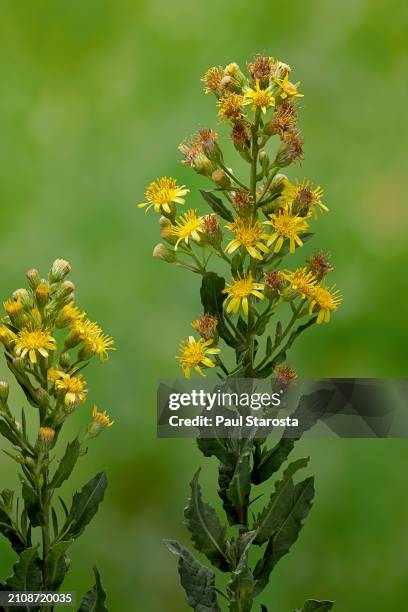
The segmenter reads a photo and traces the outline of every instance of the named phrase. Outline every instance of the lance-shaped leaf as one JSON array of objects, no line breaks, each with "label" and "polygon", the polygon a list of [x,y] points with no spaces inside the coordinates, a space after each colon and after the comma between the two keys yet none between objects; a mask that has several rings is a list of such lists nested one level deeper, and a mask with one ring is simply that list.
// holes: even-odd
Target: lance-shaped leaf
[{"label": "lance-shaped leaf", "polygon": [[25,481],[23,481],[22,490],[22,494],[24,501],[26,511],[32,527],[37,527],[41,525],[43,521],[43,519],[40,501],[37,492]]},{"label": "lance-shaped leaf", "polygon": [[294,612],[326,612],[332,609],[334,605],[334,601],[329,601],[307,600],[301,610],[297,610]]},{"label": "lance-shaped leaf", "polygon": [[227,496],[229,500],[237,511],[238,517],[240,514],[240,510],[246,507],[248,504],[251,486],[250,469],[250,451],[247,449],[240,454],[236,463],[235,469],[228,487]]},{"label": "lance-shaped leaf", "polygon": [[178,567],[181,583],[186,593],[188,605],[197,612],[221,612],[217,599],[217,595],[215,585],[215,574],[211,569],[203,565],[186,549],[176,541],[172,540],[163,541],[171,553],[179,557]]},{"label": "lance-shaped leaf", "polygon": [[62,583],[65,577],[65,575],[69,567],[69,561],[66,557],[65,554],[69,546],[72,544],[73,540],[69,540],[67,541],[61,541],[53,545],[46,556],[45,563],[47,578],[47,589],[54,591],[58,590]]},{"label": "lance-shaped leaf", "polygon": [[248,558],[249,550],[254,538],[255,532],[247,532],[237,541],[237,549],[240,553],[237,565],[231,574],[231,578],[227,586],[228,591],[230,598],[229,608],[230,612],[248,612],[252,609],[253,599],[253,591],[255,582],[254,577],[248,565]]},{"label": "lance-shaped leaf", "polygon": [[295,487],[292,476],[299,470],[308,464],[309,458],[305,459],[300,459],[290,464],[285,471],[281,480],[277,481],[275,486],[275,490],[270,497],[269,502],[258,516],[255,523],[256,536],[254,540],[256,544],[261,545],[270,539],[274,534],[276,529],[280,527],[292,509]]},{"label": "lance-shaped leaf", "polygon": [[67,540],[74,539],[79,537],[96,513],[100,504],[103,499],[107,485],[107,478],[105,472],[99,473],[91,480],[78,492],[74,495],[69,513],[64,526],[61,531],[60,538]]},{"label": "lance-shaped leaf", "polygon": [[294,447],[296,440],[295,438],[282,438],[273,448],[268,450],[264,449],[260,457],[256,459],[251,475],[251,479],[254,484],[258,485],[267,480],[275,473],[276,473],[287,459]]},{"label": "lance-shaped leaf", "polygon": [[303,521],[309,513],[311,508],[314,495],[314,478],[310,477],[299,483],[294,488],[291,503],[288,511],[274,531],[274,535],[270,539],[264,553],[263,557],[257,564],[254,571],[254,576],[256,579],[255,594],[259,594],[264,589],[268,582],[270,574],[277,563],[284,555],[288,553],[291,547],[296,541],[303,525]]},{"label": "lance-shaped leaf", "polygon": [[19,554],[26,549],[26,544],[23,537],[15,527],[7,511],[0,505],[0,533],[8,539],[13,549]]},{"label": "lance-shaped leaf", "polygon": [[38,555],[38,547],[36,546],[25,550],[20,556],[13,568],[13,575],[7,579],[6,586],[9,590],[22,591],[34,591],[42,589],[42,575],[40,567],[40,559]]},{"label": "lance-shaped leaf", "polygon": [[201,195],[214,212],[229,222],[233,222],[233,217],[232,213],[228,210],[221,199],[217,197],[210,191],[200,190]]},{"label": "lance-shaped leaf", "polygon": [[51,488],[59,488],[70,476],[75,466],[80,454],[81,446],[79,441],[80,440],[76,439],[69,443],[68,444],[65,453],[60,462],[57,469],[51,482]]},{"label": "lance-shaped leaf", "polygon": [[101,582],[100,575],[96,567],[93,567],[96,581],[94,587],[86,593],[81,602],[80,609],[79,607],[78,612],[109,612],[105,604],[106,602],[106,594],[103,587]]},{"label": "lance-shaped leaf", "polygon": [[217,329],[220,335],[229,346],[235,347],[236,343],[236,339],[229,330],[224,321],[223,304],[225,296],[222,292],[225,287],[225,279],[213,272],[208,272],[203,275],[201,288],[200,291],[201,301],[203,306],[204,312],[215,316],[218,320],[218,324]]},{"label": "lance-shaped leaf", "polygon": [[228,571],[229,567],[225,555],[226,533],[226,527],[221,525],[215,509],[210,505],[202,500],[201,488],[198,481],[200,470],[198,470],[190,483],[191,493],[184,515],[187,521],[187,526],[191,533],[191,538],[196,549],[204,554],[213,565],[224,571]]}]

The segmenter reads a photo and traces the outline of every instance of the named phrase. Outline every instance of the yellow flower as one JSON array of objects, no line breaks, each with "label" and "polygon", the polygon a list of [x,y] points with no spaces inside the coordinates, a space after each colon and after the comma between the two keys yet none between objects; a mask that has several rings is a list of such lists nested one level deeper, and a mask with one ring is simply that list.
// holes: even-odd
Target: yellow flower
[{"label": "yellow flower", "polygon": [[190,191],[184,187],[186,185],[178,186],[174,178],[163,177],[151,183],[145,192],[147,202],[139,204],[138,207],[141,208],[147,207],[146,211],[150,209],[153,206],[156,213],[165,212],[170,213],[174,204],[176,203],[185,204],[185,199],[182,197]]},{"label": "yellow flower", "polygon": [[84,346],[85,350],[99,357],[101,363],[107,362],[108,357],[108,350],[116,350],[114,346],[113,347],[114,341],[111,336],[100,333],[99,334],[91,335],[84,340]]},{"label": "yellow flower", "polygon": [[243,116],[242,107],[244,103],[244,99],[241,95],[234,93],[228,93],[220,98],[218,102],[219,111],[218,112],[218,117],[229,120],[236,121],[240,120]]},{"label": "yellow flower", "polygon": [[[82,376],[71,376],[63,372],[59,372],[59,377],[55,382],[55,386],[56,390],[65,392],[64,403],[68,406],[76,406],[86,400],[87,391],[86,386],[86,382]],[[52,371],[51,375],[52,379],[55,375]],[[48,377],[50,380],[50,371]]]},{"label": "yellow flower", "polygon": [[233,311],[234,313],[238,312],[240,306],[242,305],[243,312],[248,316],[248,301],[251,295],[264,300],[264,296],[261,292],[264,288],[264,284],[259,283],[254,281],[251,273],[250,273],[242,278],[234,279],[232,283],[229,283],[223,291],[227,296],[224,302],[227,306],[226,309],[227,313]]},{"label": "yellow flower", "polygon": [[20,298],[16,298],[18,299],[10,299],[4,302],[3,301],[3,306],[7,314],[10,316],[21,313],[24,307],[22,303]]},{"label": "yellow flower", "polygon": [[94,322],[91,321],[82,317],[75,319],[71,321],[70,325],[70,329],[73,334],[79,338],[79,340],[84,341],[91,339],[102,332],[101,328]]},{"label": "yellow flower", "polygon": [[224,73],[222,66],[209,68],[201,80],[206,85],[205,90],[205,94],[216,93],[216,95],[220,91]]},{"label": "yellow flower", "polygon": [[190,238],[198,242],[200,241],[200,237],[199,232],[202,231],[202,218],[197,215],[197,210],[189,209],[185,214],[180,216],[179,218],[171,228],[171,234],[177,237],[177,241],[174,248],[177,249],[179,243],[184,240],[187,246]]},{"label": "yellow flower", "polygon": [[226,228],[235,233],[235,237],[227,246],[225,250],[228,254],[232,253],[238,248],[243,246],[252,258],[263,260],[263,255],[259,252],[268,253],[270,249],[261,241],[269,239],[269,234],[263,231],[262,225],[259,221],[251,222],[253,220],[237,217],[233,223],[227,223]]},{"label": "yellow flower", "polygon": [[288,179],[285,179],[281,196],[284,201],[288,203],[290,202],[298,209],[305,212],[312,211],[315,218],[317,218],[316,208],[317,208],[324,212],[328,212],[329,209],[323,204],[322,199],[324,191],[320,186],[314,188],[308,179],[303,180],[301,183],[292,184]]},{"label": "yellow flower", "polygon": [[190,378],[191,371],[192,367],[200,376],[205,376],[200,366],[204,366],[207,368],[211,368],[215,367],[215,363],[206,355],[214,355],[220,353],[220,349],[214,348],[207,348],[213,343],[213,339],[206,340],[201,338],[197,341],[190,335],[188,341],[181,342],[180,347],[181,355],[176,357],[179,361],[185,377]]},{"label": "yellow flower", "polygon": [[285,99],[289,97],[303,97],[303,94],[298,93],[297,89],[300,85],[300,81],[294,84],[289,81],[288,72],[283,79],[275,78],[275,82],[280,88],[280,95],[281,99]]},{"label": "yellow flower", "polygon": [[37,363],[37,352],[45,358],[48,358],[48,351],[56,350],[56,341],[50,333],[48,329],[34,328],[25,328],[19,331],[14,340],[15,346],[15,354],[23,359],[28,354],[29,358],[32,363]]},{"label": "yellow flower", "polygon": [[38,433],[38,441],[39,445],[44,449],[42,450],[48,450],[51,446],[53,442],[55,435],[55,431],[53,428],[47,427],[40,427]]},{"label": "yellow flower", "polygon": [[303,247],[303,243],[299,235],[299,234],[307,231],[309,226],[305,218],[297,216],[292,212],[292,204],[288,204],[283,209],[279,209],[278,213],[269,214],[270,220],[264,223],[271,226],[275,230],[268,240],[268,246],[276,242],[273,252],[278,253],[281,249],[285,239],[288,239],[290,244],[290,253],[295,253],[296,244]]},{"label": "yellow flower", "polygon": [[334,284],[331,288],[327,288],[323,285],[317,285],[312,292],[312,299],[309,306],[309,314],[313,313],[316,307],[319,311],[317,319],[317,324],[330,321],[331,312],[337,309],[338,305],[343,301],[339,291],[335,289]]},{"label": "yellow flower", "polygon": [[78,320],[83,320],[87,314],[76,307],[73,302],[70,302],[61,309],[60,316],[65,325],[69,325],[73,323]]},{"label": "yellow flower", "polygon": [[102,425],[103,428],[110,428],[114,423],[114,421],[111,421],[107,411],[102,412],[98,412],[97,406],[94,406],[92,413],[92,416],[93,420]]},{"label": "yellow flower", "polygon": [[308,271],[306,267],[302,267],[292,272],[288,270],[281,272],[282,277],[290,283],[290,287],[304,298],[310,297],[312,294],[317,284],[317,280],[311,271]]},{"label": "yellow flower", "polygon": [[245,100],[244,105],[252,104],[252,110],[261,109],[264,114],[265,114],[268,108],[275,105],[275,99],[269,87],[265,89],[260,88],[259,80],[256,81],[255,89],[248,87],[245,89],[244,96]]},{"label": "yellow flower", "polygon": [[15,335],[7,326],[3,325],[1,326],[0,327],[0,343],[7,344],[14,340],[15,339]]}]

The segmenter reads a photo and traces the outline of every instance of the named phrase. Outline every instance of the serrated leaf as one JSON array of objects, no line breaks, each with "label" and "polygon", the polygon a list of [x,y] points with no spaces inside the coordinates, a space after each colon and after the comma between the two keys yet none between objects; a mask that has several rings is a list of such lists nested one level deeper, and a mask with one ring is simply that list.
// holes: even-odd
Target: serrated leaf
[{"label": "serrated leaf", "polygon": [[198,481],[200,470],[198,470],[194,476],[190,484],[191,490],[191,496],[185,509],[184,514],[187,521],[187,526],[191,534],[191,538],[196,549],[204,554],[213,565],[224,571],[228,571],[229,567],[225,557],[226,527],[221,525],[216,512],[212,506],[204,502],[202,498],[201,488]]},{"label": "serrated leaf", "polygon": [[200,190],[201,195],[214,212],[229,222],[233,222],[233,217],[232,213],[228,210],[221,199],[215,196],[212,192],[204,190]]},{"label": "serrated leaf", "polygon": [[6,587],[11,590],[20,591],[34,591],[41,590],[42,586],[42,575],[40,567],[40,559],[38,555],[38,546],[27,549],[21,553],[19,558],[13,567],[13,575],[6,580]]},{"label": "serrated leaf", "polygon": [[329,601],[307,600],[304,605],[302,609],[294,612],[326,612],[332,609],[334,605],[334,601]]},{"label": "serrated leaf", "polygon": [[107,485],[107,478],[105,472],[100,472],[92,479],[78,492],[73,496],[72,505],[65,523],[61,531],[61,537],[65,540],[75,539],[80,536],[86,527],[95,515],[104,496]]},{"label": "serrated leaf", "polygon": [[278,471],[282,465],[287,459],[294,447],[296,440],[295,438],[282,438],[273,448],[268,450],[264,449],[259,459],[255,463],[251,475],[252,481],[256,486],[269,479],[271,475]]},{"label": "serrated leaf", "polygon": [[261,545],[272,537],[277,529],[281,526],[283,522],[292,510],[295,487],[293,480],[293,475],[300,469],[307,466],[309,459],[300,459],[291,463],[285,471],[281,480],[277,481],[275,485],[275,491],[271,494],[269,502],[258,516],[255,522],[254,527],[256,531],[255,543]]},{"label": "serrated leaf", "polygon": [[101,582],[100,575],[96,567],[94,567],[95,580],[96,580],[94,587],[86,593],[81,602],[80,609],[79,607],[78,612],[108,612],[106,605],[105,607],[106,599],[106,594],[103,587]]},{"label": "serrated leaf", "polygon": [[309,513],[311,508],[314,495],[314,479],[311,477],[295,485],[291,503],[286,514],[282,519],[280,523],[275,529],[273,537],[269,541],[262,558],[257,564],[254,571],[254,575],[256,582],[254,593],[256,596],[263,590],[268,583],[270,574],[277,563],[284,555],[288,553],[292,545],[296,542],[303,525],[303,521]]},{"label": "serrated leaf", "polygon": [[22,494],[25,506],[26,511],[32,527],[37,527],[41,525],[43,520],[41,506],[39,498],[37,492],[24,481],[22,487]]},{"label": "serrated leaf", "polygon": [[170,552],[179,557],[178,567],[181,583],[186,593],[188,605],[197,612],[221,612],[217,599],[217,595],[215,587],[215,574],[211,569],[203,565],[186,549],[176,541],[172,540],[165,540],[164,542]]},{"label": "serrated leaf", "polygon": [[80,455],[81,445],[78,439],[76,439],[69,443],[68,444],[65,453],[60,462],[57,469],[51,482],[51,487],[55,488],[59,488],[70,476],[73,470]]},{"label": "serrated leaf", "polygon": [[47,589],[54,591],[58,590],[62,583],[69,566],[69,562],[66,558],[65,554],[69,546],[72,544],[73,540],[66,541],[61,541],[55,544],[51,547],[45,560],[45,564],[47,572]]}]

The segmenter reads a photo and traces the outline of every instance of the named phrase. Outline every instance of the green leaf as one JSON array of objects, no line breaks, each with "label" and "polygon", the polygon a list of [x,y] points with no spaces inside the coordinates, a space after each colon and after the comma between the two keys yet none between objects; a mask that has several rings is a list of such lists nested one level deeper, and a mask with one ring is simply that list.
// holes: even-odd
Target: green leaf
[{"label": "green leaf", "polygon": [[251,612],[253,601],[254,577],[248,565],[248,558],[249,550],[253,540],[254,532],[249,532],[243,536],[242,541],[244,545],[240,558],[235,569],[231,574],[231,578],[228,583],[227,588],[230,598],[229,608],[230,612]]},{"label": "green leaf", "polygon": [[233,222],[233,217],[232,213],[228,210],[221,199],[217,197],[210,191],[200,190],[201,195],[214,212],[229,222]]},{"label": "green leaf", "polygon": [[104,590],[101,582],[100,575],[96,567],[94,567],[95,580],[96,580],[94,587],[86,593],[81,602],[80,609],[79,607],[78,612],[109,612],[105,604],[106,602],[106,594]]},{"label": "green leaf", "polygon": [[198,481],[200,470],[198,470],[194,476],[190,484],[191,490],[191,496],[185,509],[184,515],[187,520],[187,526],[190,531],[195,548],[206,556],[213,565],[224,571],[228,571],[229,567],[225,555],[226,533],[226,527],[221,525],[216,512],[212,506],[202,500],[201,488]]},{"label": "green leaf", "polygon": [[48,590],[57,591],[63,582],[65,575],[69,567],[69,562],[65,555],[68,548],[74,540],[69,540],[67,541],[61,541],[51,547],[45,560],[45,563],[48,580],[46,585]]},{"label": "green leaf", "polygon": [[300,469],[304,467],[308,464],[309,458],[304,459],[300,459],[291,463],[285,471],[281,480],[277,481],[275,485],[275,491],[271,494],[269,502],[255,520],[254,528],[256,529],[256,536],[254,540],[256,544],[261,545],[270,539],[274,534],[276,529],[279,528],[292,509],[295,486],[293,482],[293,475]]},{"label": "green leaf", "polygon": [[257,596],[266,586],[268,582],[270,574],[277,563],[284,555],[288,553],[292,545],[296,542],[303,525],[303,521],[309,513],[311,508],[314,495],[314,478],[310,477],[299,483],[294,487],[290,505],[287,508],[286,515],[281,517],[280,525],[275,526],[274,535],[269,541],[264,553],[263,557],[257,564],[254,571],[254,575],[256,582],[254,591]]},{"label": "green leaf", "polygon": [[31,487],[30,487],[26,481],[23,481],[22,490],[22,494],[24,501],[26,511],[32,527],[37,527],[42,524],[43,520],[40,501],[36,491]]},{"label": "green leaf", "polygon": [[60,462],[58,467],[51,482],[51,488],[60,488],[63,482],[69,478],[72,472],[79,457],[80,453],[81,445],[77,438],[68,444],[64,455]]},{"label": "green leaf", "polygon": [[294,612],[326,612],[332,609],[334,605],[334,601],[325,601],[311,600],[307,600],[304,605],[302,609]]},{"label": "green leaf", "polygon": [[18,437],[6,422],[0,419],[0,434],[15,446],[20,446]]},{"label": "green leaf", "polygon": [[261,612],[268,612],[268,610],[266,606],[262,604],[261,605]]},{"label": "green leaf", "polygon": [[223,303],[225,298],[222,292],[225,287],[225,279],[213,272],[208,272],[203,275],[201,290],[200,288],[201,301],[205,312],[217,317],[219,319],[223,319]]},{"label": "green leaf", "polygon": [[239,510],[246,507],[248,503],[251,485],[250,470],[250,450],[245,450],[239,455],[231,481],[228,488],[227,495],[232,504],[237,510],[239,516]]},{"label": "green leaf", "polygon": [[20,534],[15,529],[11,520],[10,516],[0,507],[0,533],[8,539],[13,549],[19,554],[26,549],[26,544]]},{"label": "green leaf", "polygon": [[13,575],[7,579],[6,586],[9,590],[22,591],[34,591],[41,590],[42,586],[42,575],[40,567],[40,559],[38,555],[38,546],[24,550],[13,568]]},{"label": "green leaf", "polygon": [[170,552],[179,557],[178,567],[181,583],[186,593],[188,605],[197,612],[222,612],[217,600],[217,595],[215,587],[215,574],[211,569],[203,565],[186,549],[176,541],[172,540],[165,540],[164,542]]},{"label": "green leaf", "polygon": [[65,524],[61,531],[61,536],[65,540],[75,539],[79,537],[97,512],[99,505],[103,500],[107,484],[107,478],[105,472],[100,472],[91,480],[78,492],[73,497],[72,504]]},{"label": "green leaf", "polygon": [[271,475],[278,471],[282,465],[287,459],[294,447],[296,440],[295,438],[282,438],[273,448],[268,450],[264,449],[259,459],[255,463],[251,475],[252,481],[256,486],[269,479]]}]

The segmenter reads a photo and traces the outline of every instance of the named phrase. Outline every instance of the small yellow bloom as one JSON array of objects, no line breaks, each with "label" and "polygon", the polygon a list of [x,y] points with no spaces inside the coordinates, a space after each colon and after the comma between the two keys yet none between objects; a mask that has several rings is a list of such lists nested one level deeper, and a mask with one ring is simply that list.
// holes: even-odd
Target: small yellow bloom
[{"label": "small yellow bloom", "polygon": [[235,234],[235,238],[229,243],[225,249],[226,253],[230,254],[240,247],[243,246],[250,255],[253,258],[261,260],[264,259],[262,253],[268,253],[270,249],[261,241],[269,239],[269,234],[263,231],[262,224],[258,221],[252,222],[251,218],[243,218],[237,217],[233,223],[228,223],[225,227]]},{"label": "small yellow bloom", "polygon": [[328,209],[322,201],[322,199],[324,192],[320,186],[314,187],[308,179],[293,184],[287,179],[285,179],[281,196],[284,202],[291,203],[298,209],[306,211],[311,211],[316,219],[317,217],[316,209],[320,209],[321,212],[328,212]]},{"label": "small yellow bloom", "polygon": [[300,294],[303,299],[307,298],[311,296],[317,284],[317,280],[311,271],[308,271],[306,267],[298,269],[294,271],[288,271],[288,270],[281,272],[282,277],[290,283],[290,287],[295,291]]},{"label": "small yellow bloom", "polygon": [[10,299],[4,302],[3,301],[3,306],[6,312],[9,316],[11,315],[20,314],[23,310],[24,306],[19,298],[15,299]]},{"label": "small yellow bloom", "polygon": [[206,340],[201,337],[197,342],[193,336],[189,336],[188,341],[181,342],[180,347],[181,355],[176,357],[179,361],[185,377],[190,378],[191,371],[192,367],[200,376],[205,376],[200,366],[211,368],[215,367],[215,363],[207,355],[215,355],[220,353],[220,349],[214,348],[208,348],[213,343],[213,339]]},{"label": "small yellow bloom", "polygon": [[307,231],[309,227],[305,218],[293,214],[292,209],[292,204],[290,203],[276,213],[269,214],[270,220],[264,223],[271,226],[275,230],[268,240],[268,246],[272,244],[276,241],[274,252],[279,253],[286,238],[288,239],[290,244],[290,253],[295,253],[296,244],[301,247],[304,245],[299,235]]},{"label": "small yellow bloom", "polygon": [[48,329],[34,328],[25,328],[19,331],[14,340],[15,346],[15,352],[18,357],[25,358],[28,353],[29,358],[32,363],[37,363],[37,352],[46,359],[48,356],[48,351],[56,350],[56,341],[50,333]]},{"label": "small yellow bloom", "polygon": [[244,105],[252,104],[252,110],[256,111],[257,109],[261,109],[264,114],[265,114],[268,108],[275,105],[275,99],[269,87],[265,89],[260,88],[259,80],[256,81],[255,89],[248,87],[245,89],[244,96]]},{"label": "small yellow bloom", "polygon": [[72,333],[80,339],[78,340],[85,341],[91,339],[102,332],[101,328],[94,322],[91,321],[82,317],[77,318],[72,320],[69,326]]},{"label": "small yellow bloom", "polygon": [[242,119],[243,115],[243,111],[242,107],[244,104],[244,97],[238,94],[234,93],[228,93],[220,98],[218,102],[218,109],[219,107],[218,115],[220,118],[235,121]]},{"label": "small yellow bloom", "polygon": [[224,75],[224,71],[222,66],[209,68],[201,80],[206,85],[205,90],[205,94],[215,93],[215,94],[219,93]]},{"label": "small yellow bloom", "polygon": [[1,326],[0,327],[0,343],[4,344],[8,344],[9,343],[15,339],[15,335],[7,326],[3,325]]},{"label": "small yellow bloom", "polygon": [[264,300],[264,296],[261,292],[264,288],[264,284],[259,283],[254,281],[251,273],[250,273],[242,278],[232,279],[233,282],[228,284],[222,292],[228,295],[223,303],[227,305],[226,308],[227,313],[232,312],[237,313],[241,305],[245,315],[248,315],[249,308],[248,301],[251,295]]},{"label": "small yellow bloom", "polygon": [[202,232],[202,217],[199,217],[196,210],[190,209],[184,214],[179,217],[179,218],[171,228],[171,234],[178,238],[175,246],[175,250],[183,239],[187,246],[190,238],[198,242],[200,241],[200,236],[199,232]]},{"label": "small yellow bloom", "polygon": [[283,79],[275,78],[275,82],[280,88],[280,96],[283,100],[289,97],[303,97],[303,94],[298,93],[297,89],[300,85],[300,81],[294,84],[289,81],[289,77],[288,72]]},{"label": "small yellow bloom", "polygon": [[69,325],[73,323],[78,320],[83,320],[87,314],[76,307],[73,302],[70,302],[61,309],[60,316],[65,325]]},{"label": "small yellow bloom", "polygon": [[331,288],[327,288],[323,285],[317,285],[312,292],[312,299],[309,306],[309,314],[312,314],[316,308],[319,310],[317,320],[317,324],[330,321],[331,312],[337,309],[338,305],[342,302],[342,298],[340,292],[336,290],[334,284]]},{"label": "small yellow bloom", "polygon": [[107,412],[107,411],[102,412],[98,412],[97,406],[94,406],[92,413],[92,416],[93,420],[100,424],[104,429],[112,427],[114,423],[110,418]]},{"label": "small yellow bloom", "polygon": [[93,335],[89,335],[84,341],[84,345],[85,351],[90,353],[99,357],[101,363],[107,362],[108,357],[108,350],[116,350],[113,345],[114,341],[112,337],[102,333]]},{"label": "small yellow bloom", "polygon": [[47,427],[40,427],[39,430],[38,434],[38,438],[39,442],[44,444],[46,446],[50,445],[53,440],[55,436],[55,431],[53,428]]},{"label": "small yellow bloom", "polygon": [[[71,376],[58,370],[59,376],[55,383],[56,390],[61,391],[65,393],[64,402],[66,405],[72,407],[84,402],[87,394],[86,383],[82,376]],[[53,372],[49,372],[48,377],[50,380],[50,373],[51,373],[52,378],[56,376]]]},{"label": "small yellow bloom", "polygon": [[172,207],[175,203],[185,204],[185,199],[183,198],[189,191],[184,185],[178,186],[174,178],[162,177],[149,185],[145,193],[147,201],[138,205],[139,209],[146,207],[146,213],[153,205],[155,212],[159,213],[162,212],[171,213]]}]

